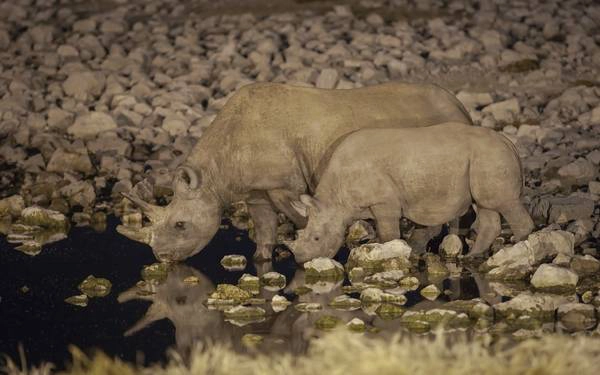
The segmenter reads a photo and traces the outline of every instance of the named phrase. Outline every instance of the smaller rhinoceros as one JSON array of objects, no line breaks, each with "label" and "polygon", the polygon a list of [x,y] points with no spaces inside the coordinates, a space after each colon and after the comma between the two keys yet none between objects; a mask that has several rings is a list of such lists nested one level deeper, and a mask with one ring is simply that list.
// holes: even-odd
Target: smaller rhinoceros
[{"label": "smaller rhinoceros", "polygon": [[472,127],[457,123],[447,123],[429,127],[409,129],[367,129],[353,132],[340,142],[323,169],[314,197],[302,195],[301,200],[292,202],[298,212],[309,217],[307,227],[299,232],[297,240],[288,243],[298,263],[319,256],[333,257],[341,246],[347,226],[357,219],[369,216],[375,219],[380,241],[389,241],[400,237],[399,218],[405,217],[421,225],[432,226],[444,224],[464,214],[474,201],[477,207],[477,238],[469,255],[482,254],[501,232],[500,213],[507,220],[517,241],[529,234],[533,228],[533,222],[520,200],[523,184],[520,160],[513,145],[507,138],[488,129]]}]

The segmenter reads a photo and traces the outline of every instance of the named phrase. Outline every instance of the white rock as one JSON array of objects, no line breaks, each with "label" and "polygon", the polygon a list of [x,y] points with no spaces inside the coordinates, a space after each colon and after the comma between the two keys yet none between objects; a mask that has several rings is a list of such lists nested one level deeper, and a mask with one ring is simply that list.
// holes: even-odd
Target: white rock
[{"label": "white rock", "polygon": [[520,112],[519,101],[515,98],[491,104],[482,109],[482,113],[489,113],[493,116],[496,121],[503,123],[512,123]]},{"label": "white rock", "polygon": [[316,82],[316,87],[326,89],[332,89],[337,85],[339,75],[336,69],[323,69],[319,75]]},{"label": "white rock", "polygon": [[440,246],[440,251],[445,257],[452,258],[456,257],[461,254],[463,246],[462,242],[459,236],[455,234],[449,234],[444,237]]},{"label": "white rock", "polygon": [[573,178],[578,183],[585,183],[591,180],[596,176],[598,172],[598,168],[589,161],[583,158],[579,158],[572,162],[558,169],[558,176],[569,178]]},{"label": "white rock", "polygon": [[560,267],[552,264],[541,264],[533,275],[530,282],[537,289],[551,289],[555,288],[564,289],[570,288],[574,289],[577,284],[579,278],[577,274],[569,269]]},{"label": "white rock", "polygon": [[433,284],[431,284],[421,289],[420,294],[427,299],[431,301],[436,300],[441,293],[441,292],[438,287]]},{"label": "white rock", "polygon": [[101,95],[105,87],[105,78],[103,74],[98,72],[79,71],[81,72],[72,72],[63,84],[63,88],[66,94],[78,100],[85,101],[92,99]]},{"label": "white rock", "polygon": [[343,274],[344,270],[343,266],[338,262],[332,259],[323,257],[319,257],[304,263],[304,270],[311,269],[319,273],[324,272],[338,270]]},{"label": "white rock", "polygon": [[100,133],[113,130],[118,127],[113,119],[109,114],[101,112],[90,112],[90,113],[79,116],[75,121],[73,125],[69,127],[67,131],[76,138],[91,138]]}]

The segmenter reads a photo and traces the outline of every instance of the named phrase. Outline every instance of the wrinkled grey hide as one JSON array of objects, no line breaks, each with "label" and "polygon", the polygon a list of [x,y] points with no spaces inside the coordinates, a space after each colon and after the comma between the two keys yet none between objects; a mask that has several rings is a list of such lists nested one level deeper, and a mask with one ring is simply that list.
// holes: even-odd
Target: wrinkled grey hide
[{"label": "wrinkled grey hide", "polygon": [[479,254],[485,251],[500,233],[500,214],[507,220],[517,240],[529,235],[534,224],[520,201],[523,182],[520,160],[512,143],[505,137],[489,129],[467,126],[456,122],[427,127],[408,129],[369,129],[357,131],[347,136],[333,152],[323,172],[314,197],[302,194],[301,201],[292,203],[298,212],[308,215],[308,225],[289,246],[300,263],[319,256],[333,257],[342,244],[347,226],[354,220],[365,216],[366,209],[376,221],[377,231],[381,242],[400,238],[399,219],[405,217],[421,225],[432,226],[444,224],[465,213],[474,201],[477,206],[477,238],[470,254]]},{"label": "wrinkled grey hide", "polygon": [[119,232],[130,238],[147,243],[152,247],[156,257],[164,261],[185,259],[197,253],[208,244],[218,229],[224,209],[233,202],[245,200],[255,225],[258,258],[270,258],[272,249],[276,243],[277,211],[284,213],[299,227],[305,226],[305,219],[292,208],[290,202],[309,190],[316,167],[334,141],[344,135],[361,128],[390,127],[420,127],[448,121],[455,121],[471,124],[470,118],[460,102],[449,92],[435,85],[392,83],[350,90],[327,90],[299,87],[282,84],[261,83],[244,86],[232,96],[195,146],[176,179],[174,200],[166,207],[152,206],[132,197],[143,209],[153,224],[137,231],[122,226],[118,227]]}]

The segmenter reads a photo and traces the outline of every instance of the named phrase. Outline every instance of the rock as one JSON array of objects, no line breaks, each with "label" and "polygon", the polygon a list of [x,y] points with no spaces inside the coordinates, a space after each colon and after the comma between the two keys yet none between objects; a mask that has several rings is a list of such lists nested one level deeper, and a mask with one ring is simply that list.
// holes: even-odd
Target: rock
[{"label": "rock", "polygon": [[520,106],[518,100],[515,98],[491,104],[483,108],[482,112],[491,114],[496,121],[500,123],[506,124],[510,124],[514,122],[517,116],[520,112]]},{"label": "rock", "polygon": [[264,337],[260,335],[254,334],[244,334],[241,339],[242,345],[246,348],[250,349],[254,349],[258,347],[259,345],[263,343],[264,339]]},{"label": "rock", "polygon": [[576,246],[579,245],[589,238],[591,233],[594,228],[594,221],[591,219],[578,219],[568,224],[567,231],[568,231],[574,234],[574,242]]},{"label": "rock", "polygon": [[297,311],[304,312],[314,312],[322,310],[322,305],[318,303],[299,303],[294,306]]},{"label": "rock", "polygon": [[590,255],[585,255],[581,256],[577,255],[571,259],[570,266],[571,270],[581,277],[582,276],[592,275],[598,273],[600,270],[600,261]]},{"label": "rock", "polygon": [[527,315],[531,317],[545,321],[553,321],[556,309],[561,305],[568,303],[577,301],[577,296],[573,295],[569,296],[540,293],[523,292],[506,302],[498,303],[493,306],[497,317],[501,319],[511,316],[519,317],[517,316]]},{"label": "rock", "polygon": [[224,311],[224,315],[227,320],[233,320],[237,321],[238,325],[246,325],[243,323],[248,323],[262,320],[266,314],[265,310],[259,307],[253,306],[234,306]]},{"label": "rock", "polygon": [[598,181],[590,181],[588,184],[588,190],[591,194],[600,195],[600,182]]},{"label": "rock", "polygon": [[457,97],[463,104],[467,108],[473,109],[484,106],[487,106],[493,103],[493,98],[490,93],[480,93],[464,91],[460,91],[457,95]]},{"label": "rock", "polygon": [[568,303],[558,307],[557,314],[558,319],[562,328],[570,332],[580,331],[592,329],[596,324],[597,322],[595,309],[593,305],[578,303]]},{"label": "rock", "polygon": [[426,287],[422,289],[421,288],[420,294],[427,299],[431,301],[434,301],[441,293],[441,291],[433,284],[431,284]]},{"label": "rock", "polygon": [[334,298],[329,304],[329,306],[338,310],[347,311],[352,311],[360,309],[361,305],[361,301],[359,299],[353,298],[345,294],[343,294]]},{"label": "rock", "polygon": [[210,305],[221,305],[240,304],[245,302],[249,300],[252,296],[249,292],[234,285],[228,284],[218,284],[216,291],[211,294],[207,302]]},{"label": "rock", "polygon": [[2,29],[0,29],[0,51],[2,51],[7,50],[10,45],[11,41],[10,35],[9,34],[6,30]]},{"label": "rock", "polygon": [[111,289],[112,285],[110,281],[104,278],[97,278],[91,275],[79,284],[78,288],[81,292],[89,297],[104,297],[110,294]]},{"label": "rock", "polygon": [[443,277],[449,274],[448,268],[443,264],[438,256],[434,254],[429,253],[425,255],[426,269],[429,277],[439,277],[437,278]]},{"label": "rock", "polygon": [[73,305],[81,307],[86,307],[88,304],[89,297],[85,294],[80,294],[82,295],[77,295],[69,297],[65,299],[65,302]]},{"label": "rock", "polygon": [[80,153],[71,153],[60,148],[55,150],[47,165],[46,170],[50,172],[67,173],[79,172],[88,175],[95,171],[88,155]]},{"label": "rock", "polygon": [[173,137],[186,134],[189,127],[190,127],[190,123],[184,118],[180,116],[167,116],[163,121],[162,128],[168,132]]},{"label": "rock", "polygon": [[389,271],[379,272],[364,278],[363,282],[383,289],[388,289],[397,286],[399,280],[404,276],[404,272],[400,270],[393,270]]},{"label": "rock", "polygon": [[419,281],[416,277],[412,276],[408,277],[406,277],[400,280],[399,284],[401,287],[411,291],[414,290],[418,289],[419,285],[420,285]]},{"label": "rock", "polygon": [[363,220],[358,220],[353,223],[348,229],[348,234],[346,237],[346,246],[351,249],[360,246],[361,243],[367,242],[374,239],[376,236],[375,230],[373,228],[369,223]]},{"label": "rock", "polygon": [[553,259],[552,264],[554,264],[561,267],[569,267],[572,257],[568,255],[564,254],[559,254]]},{"label": "rock", "polygon": [[271,302],[271,305],[274,312],[280,312],[286,310],[289,305],[291,305],[291,302],[286,299],[285,297],[277,295],[274,295]]},{"label": "rock", "polygon": [[561,198],[557,197],[551,199],[548,214],[548,222],[561,224],[578,219],[589,219],[593,213],[594,207],[594,201],[586,198],[575,196]]},{"label": "rock", "polygon": [[74,116],[72,113],[65,111],[59,108],[52,108],[48,110],[47,117],[48,115],[47,123],[48,127],[52,130],[58,130],[63,131],[67,129],[73,122]]},{"label": "rock", "polygon": [[589,121],[590,125],[595,126],[596,126],[600,125],[600,104],[591,111],[591,115]]},{"label": "rock", "polygon": [[319,279],[338,280],[344,278],[344,269],[342,265],[338,262],[334,260],[329,258],[319,257],[304,263],[305,275],[305,280],[314,279]]},{"label": "rock", "polygon": [[286,284],[286,280],[285,276],[279,273],[275,272],[268,272],[261,276],[260,280],[263,286],[264,284],[265,289],[271,291],[276,291],[280,290],[284,288]]},{"label": "rock", "polygon": [[143,280],[154,285],[163,283],[167,278],[168,274],[170,270],[170,266],[166,263],[155,263],[150,265],[144,266],[141,272],[141,276]]},{"label": "rock", "polygon": [[73,125],[68,128],[67,132],[76,138],[81,139],[93,138],[100,133],[108,131],[115,130],[117,127],[116,123],[110,115],[102,112],[92,112],[80,116],[78,116]]},{"label": "rock", "polygon": [[594,179],[598,172],[598,168],[589,161],[583,158],[578,158],[573,162],[566,165],[560,168],[557,173],[561,177],[565,179],[569,179],[580,185],[586,184],[590,181]]},{"label": "rock", "polygon": [[537,289],[542,291],[558,293],[573,292],[579,279],[578,275],[569,269],[560,267],[552,264],[541,264],[533,275],[530,282]]},{"label": "rock", "polygon": [[442,255],[447,258],[454,258],[461,254],[463,246],[462,242],[459,236],[455,234],[447,234],[443,239],[440,245],[439,249]]},{"label": "rock", "polygon": [[238,281],[238,287],[251,293],[255,295],[259,294],[260,290],[260,279],[256,276],[254,276],[250,274],[243,274]]},{"label": "rock", "polygon": [[351,331],[361,333],[366,331],[366,325],[364,321],[360,319],[355,317],[346,324],[346,327]]},{"label": "rock", "polygon": [[183,280],[184,283],[190,285],[198,285],[202,282],[201,281],[197,276],[188,276],[189,277],[185,277]]},{"label": "rock", "polygon": [[378,308],[377,306],[376,312],[377,316],[384,320],[392,320],[397,319],[403,315],[406,310],[402,307],[396,304],[386,303],[382,303]]},{"label": "rock", "polygon": [[32,207],[28,207],[22,210],[21,215],[21,222],[26,225],[43,227],[44,228],[50,228],[59,230],[68,231],[69,225],[68,219],[62,213],[34,206]]},{"label": "rock", "polygon": [[25,207],[25,203],[23,199],[20,195],[13,195],[9,197],[0,200],[0,217],[9,216],[15,218],[20,216]]},{"label": "rock", "polygon": [[380,244],[366,244],[351,250],[346,267],[347,271],[357,267],[361,267],[365,270],[366,274],[371,274],[387,270],[398,269],[407,271],[410,266],[409,258],[412,250],[410,246],[403,240],[395,240]]},{"label": "rock", "polygon": [[329,315],[325,315],[321,316],[316,320],[314,324],[316,329],[325,330],[331,330],[333,329],[341,323],[341,319],[335,316]]},{"label": "rock", "polygon": [[72,72],[63,84],[63,89],[65,94],[81,101],[86,102],[100,96],[104,90],[106,81],[104,75],[100,72],[94,72],[83,71],[79,72]]},{"label": "rock", "polygon": [[245,269],[247,262],[245,257],[241,255],[226,255],[221,259],[220,263],[226,270],[231,271],[237,271]]},{"label": "rock", "polygon": [[74,32],[85,33],[89,33],[95,31],[97,24],[96,20],[92,18],[87,18],[89,19],[79,20],[73,23],[73,30]]},{"label": "rock", "polygon": [[319,75],[316,81],[316,87],[324,89],[334,89],[338,81],[338,73],[336,69],[323,69]]},{"label": "rock", "polygon": [[363,305],[378,303],[387,302],[402,305],[408,301],[404,295],[396,295],[389,293],[384,292],[377,288],[367,288],[362,291],[360,295],[360,299]]}]

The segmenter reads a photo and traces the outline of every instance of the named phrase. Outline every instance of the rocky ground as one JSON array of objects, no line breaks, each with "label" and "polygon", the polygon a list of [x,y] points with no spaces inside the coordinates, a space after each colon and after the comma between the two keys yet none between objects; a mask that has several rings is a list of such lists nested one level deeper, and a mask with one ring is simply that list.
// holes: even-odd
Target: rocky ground
[{"label": "rocky ground", "polygon": [[[526,281],[526,289],[501,290],[515,302],[505,308],[509,316],[515,303],[550,312],[564,302],[588,323],[598,299],[600,259],[600,5],[591,0],[446,2],[397,0],[375,1],[266,1],[212,3],[208,2],[115,1],[94,3],[46,0],[1,2],[0,7],[0,180],[2,231],[19,249],[33,255],[41,251],[42,244],[65,237],[69,225],[92,225],[101,229],[108,214],[128,214],[123,220],[140,221],[133,208],[119,196],[144,180],[151,182],[157,201],[169,200],[171,171],[180,164],[231,94],[242,85],[258,81],[284,82],[327,88],[345,89],[395,80],[438,83],[454,91],[470,112],[475,124],[502,132],[515,143],[522,158],[526,182],[525,199],[538,225],[547,229],[511,247],[501,237],[493,247],[499,251],[482,266],[496,279]],[[544,297],[548,291],[570,293],[565,301]],[[448,239],[448,249],[460,241]]]}]

